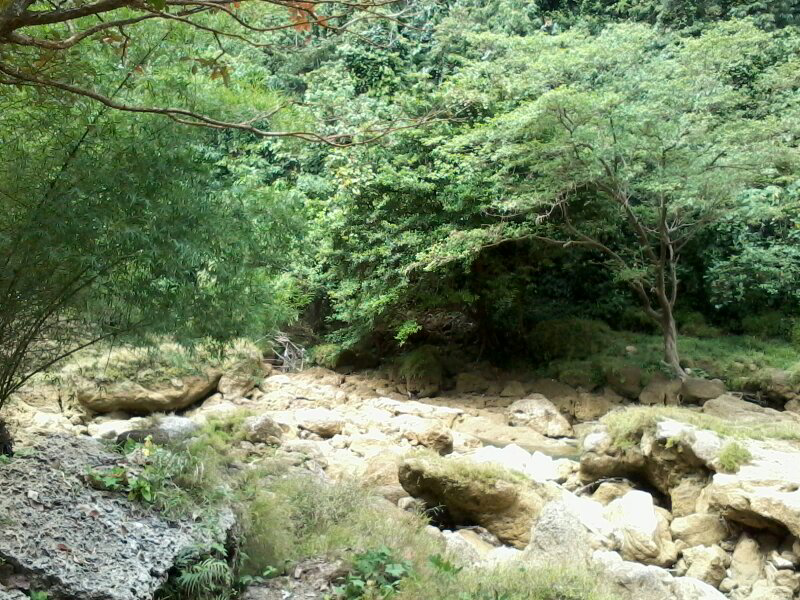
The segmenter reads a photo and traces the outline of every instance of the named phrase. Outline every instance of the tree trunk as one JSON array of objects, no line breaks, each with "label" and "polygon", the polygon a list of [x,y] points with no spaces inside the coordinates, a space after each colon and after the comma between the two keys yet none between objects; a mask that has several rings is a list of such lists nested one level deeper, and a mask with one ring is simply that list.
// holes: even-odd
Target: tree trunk
[{"label": "tree trunk", "polygon": [[673,313],[670,306],[662,307],[663,313],[661,324],[664,341],[664,357],[665,361],[673,370],[676,375],[681,379],[685,379],[687,375],[683,368],[681,367],[677,343],[677,329]]}]

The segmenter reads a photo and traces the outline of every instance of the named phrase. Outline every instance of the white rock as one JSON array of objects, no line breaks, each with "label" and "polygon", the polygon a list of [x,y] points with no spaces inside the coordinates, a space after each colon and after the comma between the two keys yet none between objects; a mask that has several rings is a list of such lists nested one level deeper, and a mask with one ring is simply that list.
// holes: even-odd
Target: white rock
[{"label": "white rock", "polygon": [[569,437],[573,435],[572,427],[555,406],[544,396],[540,394],[532,394],[529,398],[517,401],[510,405],[507,411],[509,425],[528,427],[548,437]]}]

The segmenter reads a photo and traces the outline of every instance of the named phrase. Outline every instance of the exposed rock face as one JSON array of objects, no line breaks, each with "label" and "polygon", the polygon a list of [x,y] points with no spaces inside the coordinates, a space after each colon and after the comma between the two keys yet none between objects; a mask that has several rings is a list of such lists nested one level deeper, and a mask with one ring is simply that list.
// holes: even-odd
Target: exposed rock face
[{"label": "exposed rock face", "polygon": [[504,398],[521,398],[525,396],[526,392],[525,388],[521,382],[512,380],[507,383],[502,389],[499,395]]},{"label": "exposed rock face", "polygon": [[702,412],[721,418],[739,423],[746,423],[757,424],[761,423],[770,424],[782,423],[787,425],[800,427],[800,415],[790,412],[782,412],[772,409],[763,407],[730,394],[724,394],[705,403]]},{"label": "exposed rock face", "polygon": [[694,514],[683,517],[674,518],[669,526],[674,540],[681,540],[687,547],[700,546],[712,546],[721,542],[729,537],[730,531],[724,520],[717,515],[711,514]]},{"label": "exposed rock face", "polygon": [[330,438],[342,432],[344,422],[340,414],[335,411],[322,408],[311,408],[296,411],[294,416],[299,427],[312,432],[323,438]]},{"label": "exposed rock face", "polygon": [[442,455],[447,454],[453,451],[453,437],[449,430],[438,420],[424,418],[412,415],[402,415],[393,419],[404,438],[409,440],[412,445],[428,448]]},{"label": "exposed rock face", "polygon": [[149,388],[132,381],[125,381],[102,388],[96,387],[80,390],[77,395],[79,403],[92,412],[103,413],[122,411],[133,414],[148,414],[156,412],[169,412],[185,408],[209,396],[217,387],[222,373],[217,373],[177,380]]},{"label": "exposed rock face", "polygon": [[244,423],[244,427],[247,434],[247,440],[253,443],[264,443],[272,445],[279,445],[283,435],[283,431],[279,424],[267,414],[247,418]]},{"label": "exposed rock face", "polygon": [[653,566],[646,566],[635,562],[625,561],[615,552],[597,550],[593,556],[593,564],[601,571],[603,580],[611,586],[613,592],[623,600],[725,600],[725,596],[708,584],[689,577],[675,577],[666,570]]},{"label": "exposed rock face", "polygon": [[730,557],[722,548],[716,545],[706,546],[701,545],[685,549],[683,552],[683,556],[688,568],[686,572],[686,576],[695,578],[705,582],[717,588],[726,575],[726,570],[730,563]]},{"label": "exposed rock face", "polygon": [[269,376],[272,371],[272,366],[259,360],[248,360],[238,364],[233,368],[222,375],[218,385],[218,391],[222,394],[225,399],[234,399],[243,397],[250,393],[262,379]]},{"label": "exposed rock face", "polygon": [[751,442],[747,445],[753,457],[749,463],[742,466],[736,474],[717,473],[704,493],[712,510],[717,510],[727,518],[758,529],[772,529],[783,527],[796,536],[800,536],[800,473],[796,449],[776,443],[770,444]]},{"label": "exposed rock face", "polygon": [[640,368],[632,365],[626,365],[617,370],[609,371],[606,376],[607,383],[613,390],[625,397],[632,399],[637,399],[643,387],[642,380],[642,372]]},{"label": "exposed rock face", "polygon": [[67,436],[40,437],[29,457],[19,457],[0,467],[0,516],[0,558],[11,564],[36,587],[48,590],[51,597],[79,600],[149,600],[164,581],[177,556],[191,547],[211,542],[192,523],[169,523],[156,513],[130,501],[121,493],[95,491],[82,480],[87,469],[118,464],[120,457],[109,453],[94,439]]},{"label": "exposed rock face", "polygon": [[482,393],[487,391],[490,386],[490,382],[480,375],[469,373],[461,373],[456,378],[456,391],[460,393]]},{"label": "exposed rock face", "polygon": [[681,395],[685,403],[697,403],[702,404],[707,401],[718,397],[725,393],[726,389],[724,383],[718,379],[714,379],[710,380],[701,378],[689,377],[683,381],[681,389]]},{"label": "exposed rock face", "polygon": [[[485,528],[506,544],[523,549],[529,541],[531,526],[545,503],[545,499],[555,494],[555,488],[537,487],[520,482],[495,478],[488,479],[463,475],[449,465],[422,458],[409,458],[402,462],[399,469],[399,480],[403,487],[410,495],[424,500],[428,508],[443,507],[447,514],[447,519],[457,524],[477,524]],[[462,461],[462,465],[469,469],[470,461]]]},{"label": "exposed rock face", "polygon": [[528,398],[514,402],[508,409],[508,421],[510,426],[528,427],[548,437],[570,437],[573,433],[572,428],[568,421],[563,417],[554,404],[541,394],[533,394]]},{"label": "exposed rock face", "polygon": [[657,423],[655,433],[644,431],[638,445],[623,449],[614,448],[609,434],[601,428],[584,438],[584,453],[581,458],[581,475],[587,482],[608,477],[631,477],[645,480],[663,493],[668,494],[687,478],[704,478],[711,473],[723,445],[722,440],[715,433],[666,419]]},{"label": "exposed rock face", "polygon": [[656,374],[643,389],[639,396],[639,402],[643,405],[651,405],[668,406],[680,404],[682,382],[679,380],[672,380],[668,379],[662,375]]},{"label": "exposed rock face", "polygon": [[603,513],[604,517],[613,525],[621,539],[621,554],[624,559],[661,566],[671,566],[677,558],[677,551],[672,541],[668,523],[657,514],[650,494],[637,490],[633,490],[608,504]]}]

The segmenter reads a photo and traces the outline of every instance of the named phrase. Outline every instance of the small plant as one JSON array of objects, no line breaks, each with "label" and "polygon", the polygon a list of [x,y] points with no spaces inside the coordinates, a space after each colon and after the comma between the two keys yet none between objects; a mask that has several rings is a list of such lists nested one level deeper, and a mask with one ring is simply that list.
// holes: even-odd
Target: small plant
[{"label": "small plant", "polygon": [[388,598],[396,592],[401,581],[412,573],[409,562],[396,560],[391,550],[385,547],[369,551],[357,555],[353,563],[353,567],[342,585],[335,587],[331,600],[383,599]]},{"label": "small plant", "polygon": [[449,576],[457,576],[463,569],[463,567],[459,567],[439,554],[435,554],[430,556],[428,560],[437,572]]},{"label": "small plant", "polygon": [[115,467],[109,470],[95,469],[88,470],[86,477],[91,486],[97,489],[109,491],[122,491],[126,489],[128,481],[128,475],[126,469],[122,467]]},{"label": "small plant", "polygon": [[230,600],[234,597],[236,589],[234,571],[227,559],[227,550],[219,544],[212,545],[211,553],[200,556],[195,552],[189,552],[179,557],[176,563],[178,574],[170,580],[158,595],[159,600]]},{"label": "small plant", "polygon": [[30,594],[30,599],[33,600],[49,600],[49,596],[47,592],[41,591],[31,591]]},{"label": "small plant", "polygon": [[723,470],[732,473],[738,471],[741,465],[745,464],[752,459],[752,455],[749,450],[736,441],[729,441],[722,449],[719,456],[719,463]]}]

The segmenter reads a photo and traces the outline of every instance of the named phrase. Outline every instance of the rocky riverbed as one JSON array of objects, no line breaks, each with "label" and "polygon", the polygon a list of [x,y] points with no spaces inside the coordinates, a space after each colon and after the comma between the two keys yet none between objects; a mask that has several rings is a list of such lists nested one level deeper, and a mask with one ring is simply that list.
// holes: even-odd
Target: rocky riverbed
[{"label": "rocky riverbed", "polygon": [[[0,559],[0,599],[17,598],[31,588],[47,590],[50,598],[148,600],[162,584],[177,555],[188,546],[206,543],[190,522],[169,523],[120,495],[94,489],[85,482],[85,470],[118,461],[102,444],[128,432],[145,429],[157,440],[187,437],[208,419],[248,410],[246,439],[237,443],[243,456],[275,452],[275,456],[330,482],[354,478],[375,489],[396,519],[405,511],[431,510],[430,535],[442,539],[455,563],[473,570],[504,564],[585,566],[596,571],[620,598],[675,599],[789,600],[800,597],[800,452],[791,430],[800,430],[800,415],[761,407],[726,391],[719,381],[693,380],[682,383],[659,379],[633,389],[628,379],[595,391],[576,389],[557,381],[512,379],[495,374],[463,373],[447,391],[371,373],[344,375],[319,368],[288,374],[261,365],[259,373],[238,369],[145,386],[132,382],[86,387],[76,393],[41,385],[18,396],[6,415],[17,440],[18,457],[0,466]],[[336,570],[323,563],[246,592],[248,598],[321,598]],[[642,404],[664,406],[664,411],[636,412]],[[171,414],[155,421],[144,416],[156,410]],[[476,465],[491,469],[471,479]],[[686,405],[672,415],[667,406]],[[743,423],[756,434],[743,436]],[[307,572],[314,585],[302,583]]]}]

